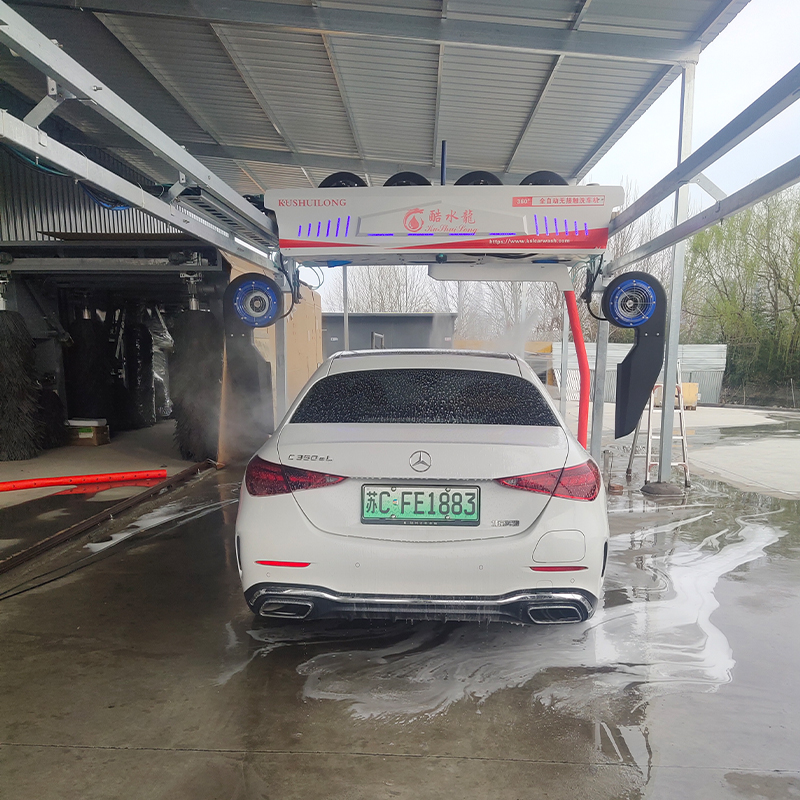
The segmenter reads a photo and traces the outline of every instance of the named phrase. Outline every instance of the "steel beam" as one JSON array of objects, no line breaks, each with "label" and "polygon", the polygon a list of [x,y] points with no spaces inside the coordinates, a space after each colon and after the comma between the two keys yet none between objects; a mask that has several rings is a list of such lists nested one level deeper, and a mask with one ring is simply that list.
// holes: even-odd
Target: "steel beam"
[{"label": "steel beam", "polygon": [[[194,20],[203,22],[264,27],[322,35],[379,38],[490,49],[674,65],[697,62],[700,45],[656,37],[588,31],[573,31],[533,25],[432,17],[392,12],[262,2],[258,0],[194,0],[190,3],[180,0],[140,0],[134,4],[127,0],[81,0],[78,7],[93,12]],[[31,4],[62,8],[75,8],[77,4],[71,0],[23,0],[23,4]]]},{"label": "steel beam", "polygon": [[92,184],[106,192],[186,233],[262,268],[274,270],[274,264],[267,254],[252,246],[242,246],[232,232],[226,230],[218,223],[207,220],[196,212],[177,203],[169,204],[145,192],[143,188],[130,182],[90,160],[85,156],[48,137],[46,133],[23,122],[0,108],[0,140],[19,148],[76,177]]},{"label": "steel beam", "polygon": [[609,229],[611,235],[625,228],[669,196],[680,186],[691,181],[703,171],[800,98],[800,63],[761,96],[654,186],[612,220]]},{"label": "steel beam", "polygon": [[[382,174],[406,171],[415,171],[437,183],[439,176],[438,157],[434,166],[430,161],[424,163],[395,161],[387,159],[361,158],[354,156],[336,156],[310,153],[294,152],[258,147],[221,145],[206,143],[195,143],[188,145],[189,151],[196,156],[285,165],[311,169],[327,169],[332,172],[343,170],[358,172],[365,170],[370,173]],[[448,182],[453,182],[469,171],[485,168],[484,164],[475,164],[465,164],[455,167],[448,167],[447,174]],[[504,178],[507,183],[518,183],[528,173],[524,172],[504,173]],[[438,154],[438,140],[435,145]]]},{"label": "steel beam", "polygon": [[[525,124],[518,137],[506,166],[505,173],[509,173],[517,156],[522,143],[528,134],[546,97],[553,85],[557,74],[564,60],[564,55],[560,55],[555,58],[541,91],[535,100]],[[577,30],[584,19],[593,0],[580,0],[579,8],[570,25],[570,30]]]},{"label": "steel beam", "polygon": [[109,88],[6,4],[0,0],[0,41],[48,76],[52,78],[79,98],[89,102],[97,111],[176,169],[185,174],[247,220],[261,236],[278,242],[269,220],[210,170]]},{"label": "steel beam", "polygon": [[744,210],[774,194],[800,182],[800,155],[719,202],[669,230],[647,243],[614,261],[610,266],[611,272],[617,272],[647,257],[659,252],[740,211]]},{"label": "steel beam", "polygon": [[[674,417],[674,398],[676,389],[678,353],[683,292],[686,241],[682,240],[676,243],[673,255],[665,345],[664,369],[658,474],[658,482],[665,483],[671,479]],[[692,138],[694,107],[695,67],[692,65],[683,70],[681,89],[678,158],[679,165],[687,159],[692,150]],[[682,184],[676,193],[674,219],[676,227],[688,217],[689,200],[689,184]]]},{"label": "steel beam", "polygon": [[[55,274],[65,272],[100,272],[104,274],[125,273],[157,273],[164,274],[169,273],[178,274],[187,270],[187,264],[173,265],[166,259],[145,258],[87,257],[50,257],[24,257],[15,259],[10,265],[3,265],[3,271],[21,273],[41,273]],[[193,263],[189,265],[194,272],[222,272],[222,265],[197,264]]]}]

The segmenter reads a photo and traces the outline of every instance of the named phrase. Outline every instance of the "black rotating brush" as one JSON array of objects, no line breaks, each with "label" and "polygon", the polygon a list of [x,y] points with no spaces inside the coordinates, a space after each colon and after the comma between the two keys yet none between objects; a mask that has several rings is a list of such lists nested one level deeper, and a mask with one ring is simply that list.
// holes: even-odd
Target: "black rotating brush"
[{"label": "black rotating brush", "polygon": [[35,364],[35,344],[26,326],[22,315],[17,312],[3,309],[2,299],[0,296],[0,461],[24,460],[34,458],[41,452],[42,434],[42,425],[39,413],[39,386],[36,379]]},{"label": "black rotating brush", "polygon": [[173,405],[173,416],[176,421],[176,441],[183,458],[197,461],[209,458],[216,460],[218,447],[224,338],[222,326],[211,313],[198,310],[187,310],[177,316],[170,331],[174,340],[174,350],[169,356],[169,376]]}]

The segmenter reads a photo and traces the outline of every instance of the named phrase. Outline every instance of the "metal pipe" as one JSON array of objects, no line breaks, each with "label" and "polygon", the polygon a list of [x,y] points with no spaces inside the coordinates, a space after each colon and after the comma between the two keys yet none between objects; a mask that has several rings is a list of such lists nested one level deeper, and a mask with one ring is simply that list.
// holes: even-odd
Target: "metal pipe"
[{"label": "metal pipe", "polygon": [[598,321],[598,327],[592,405],[592,417],[590,451],[593,458],[599,462],[602,451],[602,437],[607,365],[607,356],[610,325],[608,321]]},{"label": "metal pipe", "polygon": [[285,415],[288,408],[288,363],[287,340],[287,317],[282,317],[277,320],[275,327],[276,339],[276,372],[275,423],[276,428]]},{"label": "metal pipe", "polygon": [[343,323],[343,346],[345,351],[349,350],[349,308],[348,285],[348,265],[343,265]]},{"label": "metal pipe", "polygon": [[[685,258],[686,241],[682,240],[676,244],[673,256],[669,312],[667,320],[666,345],[663,382],[658,477],[659,482],[668,483],[671,477],[674,416],[674,398],[678,379],[677,368]],[[680,111],[680,122],[678,152],[678,163],[683,162],[691,152],[691,146],[694,105],[695,66],[689,65],[683,69]],[[688,185],[682,185],[676,194],[674,220],[676,226],[686,220],[689,206]]]},{"label": "metal pipe", "polygon": [[578,363],[580,375],[580,394],[578,420],[578,440],[582,447],[587,447],[588,423],[591,379],[588,359],[585,346],[575,294],[574,290],[564,292]]}]

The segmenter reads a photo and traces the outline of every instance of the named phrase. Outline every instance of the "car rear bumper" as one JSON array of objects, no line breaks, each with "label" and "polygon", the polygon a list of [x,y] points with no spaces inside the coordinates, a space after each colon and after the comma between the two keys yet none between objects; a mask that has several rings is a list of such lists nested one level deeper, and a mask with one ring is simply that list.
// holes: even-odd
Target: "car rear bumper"
[{"label": "car rear bumper", "polygon": [[252,611],[262,618],[305,619],[340,618],[347,619],[370,618],[423,620],[502,621],[529,624],[559,624],[584,621],[593,615],[598,598],[583,590],[535,589],[515,591],[501,596],[427,596],[358,594],[342,594],[322,587],[267,583],[259,583],[246,590],[245,597]]}]

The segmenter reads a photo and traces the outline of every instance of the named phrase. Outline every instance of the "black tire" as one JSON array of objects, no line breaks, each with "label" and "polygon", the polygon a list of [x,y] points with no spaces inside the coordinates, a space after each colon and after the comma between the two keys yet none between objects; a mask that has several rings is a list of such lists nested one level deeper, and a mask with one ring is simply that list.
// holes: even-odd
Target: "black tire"
[{"label": "black tire", "polygon": [[72,345],[64,349],[64,360],[67,412],[71,418],[109,418],[109,387],[110,369],[108,357],[108,343],[104,327],[98,319],[75,319],[68,331],[73,341]]},{"label": "black tire", "polygon": [[183,458],[198,461],[217,458],[219,431],[221,391],[224,338],[222,327],[211,313],[200,311],[185,311],[176,318],[171,328],[175,348],[169,356],[169,378],[173,407],[173,417],[176,421],[176,442]]},{"label": "black tire", "polygon": [[0,461],[24,460],[34,458],[41,452],[42,430],[39,408],[39,391],[35,369],[35,344],[25,324],[23,317],[16,311],[0,311]]}]

